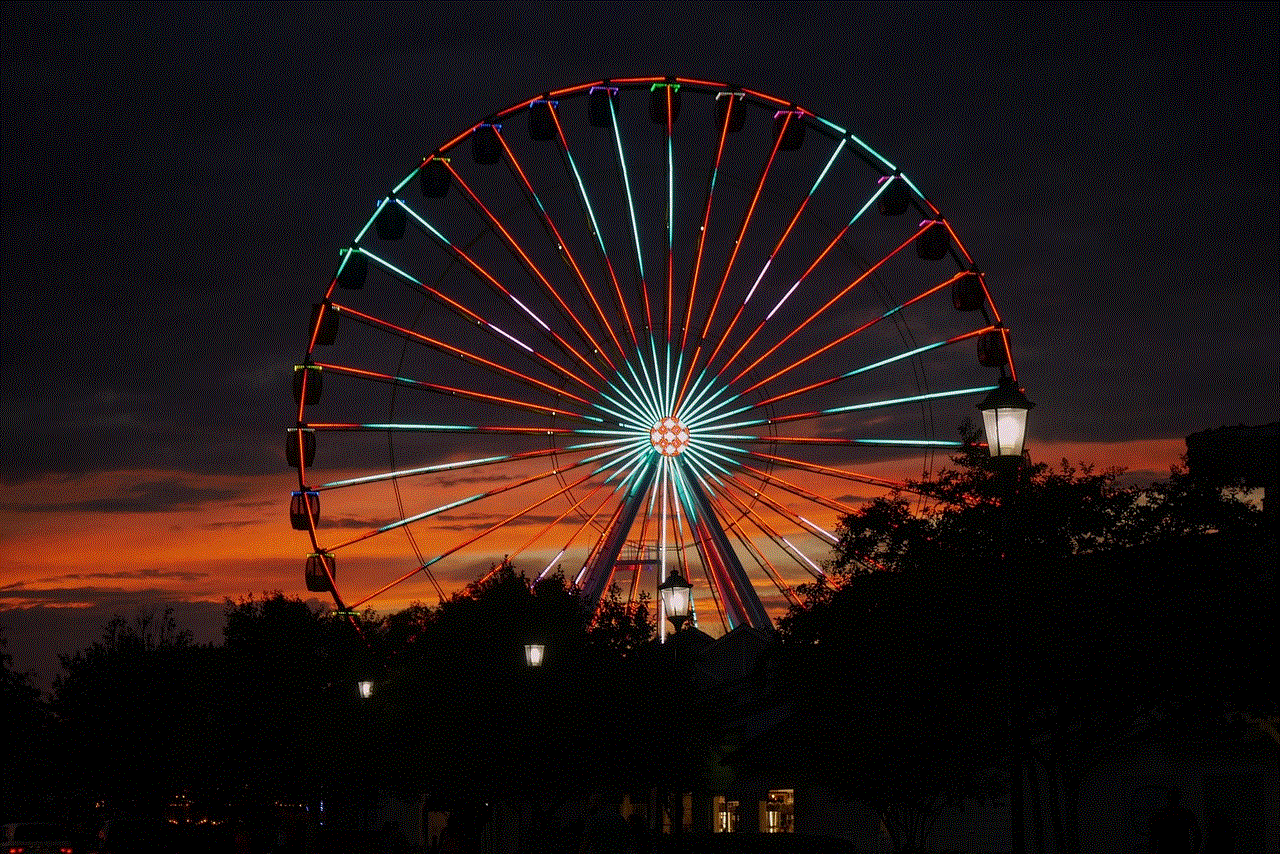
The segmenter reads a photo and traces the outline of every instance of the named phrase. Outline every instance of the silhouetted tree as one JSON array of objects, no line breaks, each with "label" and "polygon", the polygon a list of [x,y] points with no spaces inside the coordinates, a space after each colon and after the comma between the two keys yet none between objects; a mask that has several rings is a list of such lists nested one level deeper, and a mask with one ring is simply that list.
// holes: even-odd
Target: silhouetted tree
[{"label": "silhouetted tree", "polygon": [[247,811],[279,801],[298,803],[327,796],[332,803],[359,799],[363,781],[356,778],[376,771],[377,749],[370,749],[370,734],[359,703],[357,682],[372,675],[374,664],[371,643],[348,618],[277,592],[226,603],[219,691],[227,736],[221,762],[234,784],[233,800],[238,811]]},{"label": "silhouetted tree", "polygon": [[48,709],[39,689],[33,685],[30,674],[14,671],[5,631],[0,626],[0,715],[6,722],[0,750],[0,814],[11,817],[53,815],[66,805],[55,801],[54,792],[61,790],[65,781],[56,779],[64,757],[58,747]]},{"label": "silhouetted tree", "polygon": [[211,739],[210,725],[216,724],[216,711],[198,659],[208,650],[193,644],[190,632],[177,628],[170,608],[161,614],[141,613],[131,621],[117,615],[104,627],[102,638],[86,650],[60,656],[63,672],[54,680],[52,706],[70,757],[74,757],[76,773],[67,782],[86,799],[104,801],[110,808],[158,815],[174,795],[205,779],[206,748]]},{"label": "silhouetted tree", "polygon": [[[1012,475],[990,460],[968,424],[961,433],[969,441],[947,470],[874,501],[842,520],[839,542],[828,565],[828,581],[805,589],[806,601],[780,621],[800,690],[797,704],[818,742],[816,772],[879,809],[888,827],[916,828],[894,840],[901,847],[922,845],[930,812],[946,802],[991,792],[992,747],[1009,743],[1003,725],[1014,703],[1019,734],[1060,796],[1046,805],[1061,848],[1073,845],[1074,795],[1081,777],[1102,757],[1141,731],[1191,711],[1191,697],[1242,695],[1261,678],[1260,662],[1237,623],[1244,607],[1232,543],[1258,541],[1258,511],[1232,493],[1196,484],[1178,467],[1167,480],[1145,489],[1124,486],[1119,468],[1099,471],[1087,466],[1028,464]],[[1206,648],[1222,654],[1224,636],[1233,655],[1232,676],[1204,680]],[[821,726],[834,715],[844,726]]]}]

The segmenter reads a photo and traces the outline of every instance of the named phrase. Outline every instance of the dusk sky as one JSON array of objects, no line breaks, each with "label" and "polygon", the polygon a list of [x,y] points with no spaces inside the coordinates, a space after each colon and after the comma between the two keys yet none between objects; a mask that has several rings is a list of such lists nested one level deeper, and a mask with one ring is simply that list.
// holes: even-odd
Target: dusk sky
[{"label": "dusk sky", "polygon": [[[1136,483],[1165,476],[1192,432],[1225,425],[1271,423],[1280,416],[1280,239],[1277,232],[1277,5],[765,3],[434,3],[426,4],[5,4],[0,81],[4,265],[0,266],[0,616],[15,663],[47,684],[57,670],[53,654],[85,647],[111,616],[169,604],[200,640],[217,640],[223,600],[275,590],[308,598],[301,571],[311,543],[288,523],[288,497],[298,477],[283,461],[284,432],[297,418],[290,390],[292,369],[307,353],[311,306],[323,297],[339,258],[383,198],[431,152],[488,116],[548,91],[608,78],[659,75],[741,84],[837,123],[896,164],[945,216],[981,269],[1010,334],[1019,381],[1036,404],[1028,444],[1033,458],[1125,466]],[[511,546],[483,545],[439,576],[451,590]]]}]

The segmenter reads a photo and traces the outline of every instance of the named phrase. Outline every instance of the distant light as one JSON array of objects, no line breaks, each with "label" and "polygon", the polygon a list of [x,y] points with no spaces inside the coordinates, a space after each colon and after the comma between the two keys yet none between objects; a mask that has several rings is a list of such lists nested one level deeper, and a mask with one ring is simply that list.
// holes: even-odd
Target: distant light
[{"label": "distant light", "polygon": [[358,682],[359,696],[363,699],[367,699],[371,697],[373,692],[373,681],[362,680]]},{"label": "distant light", "polygon": [[531,667],[540,667],[543,663],[545,652],[545,645],[540,643],[530,643],[525,645],[525,656],[527,665]]}]

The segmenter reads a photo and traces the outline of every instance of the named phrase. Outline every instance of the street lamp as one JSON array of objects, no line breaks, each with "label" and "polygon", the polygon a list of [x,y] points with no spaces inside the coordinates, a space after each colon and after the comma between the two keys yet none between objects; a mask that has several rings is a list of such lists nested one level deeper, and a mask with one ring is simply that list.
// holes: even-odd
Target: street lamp
[{"label": "street lamp", "polygon": [[360,699],[368,699],[372,696],[373,690],[373,682],[368,680],[362,680],[357,683],[358,692]]},{"label": "street lamp", "polygon": [[1036,404],[1029,401],[1011,377],[1005,376],[977,407],[981,411],[990,454],[994,457],[1022,457],[1025,440],[1028,411]]},{"label": "street lamp", "polygon": [[1000,502],[1001,536],[1000,541],[1006,600],[1006,666],[1008,685],[1008,720],[1010,744],[1010,793],[1011,849],[1014,854],[1024,854],[1026,849],[1021,730],[1022,721],[1019,691],[1018,635],[1014,594],[1013,567],[1009,559],[1013,510],[1011,505],[1016,488],[1017,474],[1022,464],[1028,412],[1034,406],[1011,377],[1002,376],[1000,382],[977,407],[981,411],[990,455],[1002,464],[1000,477],[1002,493]]},{"label": "street lamp", "polygon": [[541,666],[543,662],[545,653],[545,645],[540,643],[529,643],[524,646],[525,652],[525,658],[527,666],[535,668]]},{"label": "street lamp", "polygon": [[664,616],[673,624],[675,631],[679,632],[683,624],[689,619],[691,610],[691,584],[685,580],[678,570],[672,570],[665,581],[658,585],[658,591]]}]

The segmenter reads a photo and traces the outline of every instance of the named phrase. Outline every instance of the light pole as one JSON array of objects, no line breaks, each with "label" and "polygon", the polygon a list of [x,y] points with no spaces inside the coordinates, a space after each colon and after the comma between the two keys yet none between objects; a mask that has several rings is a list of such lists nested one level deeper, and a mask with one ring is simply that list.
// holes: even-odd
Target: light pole
[{"label": "light pole", "polygon": [[[690,616],[692,608],[691,585],[677,569],[673,569],[657,588],[663,616],[671,622],[674,628],[673,637],[673,665],[678,655],[679,644],[674,641]],[[667,792],[656,798],[657,804],[665,803],[672,820],[672,831],[675,838],[674,847],[677,852],[681,847],[681,834],[683,823],[683,808],[682,787],[677,787],[675,803],[671,803],[671,793]],[[659,812],[655,830],[660,836],[663,828],[662,812]],[[676,678],[680,679],[678,667],[676,668]],[[678,813],[675,804],[680,804]]]},{"label": "light pole", "polygon": [[1000,510],[1001,516],[1001,561],[1004,571],[1002,579],[1006,597],[1006,654],[1005,658],[1008,699],[1007,711],[1010,742],[1009,761],[1012,854],[1025,854],[1025,825],[1021,731],[1021,714],[1016,680],[1019,671],[1015,663],[1017,635],[1015,620],[1013,567],[1008,555],[1011,541],[1012,510],[1011,505],[1023,457],[1028,412],[1034,406],[1011,377],[1002,376],[1000,382],[977,407],[981,411],[990,454],[997,462],[1001,484]]}]

